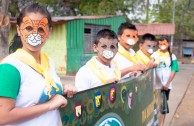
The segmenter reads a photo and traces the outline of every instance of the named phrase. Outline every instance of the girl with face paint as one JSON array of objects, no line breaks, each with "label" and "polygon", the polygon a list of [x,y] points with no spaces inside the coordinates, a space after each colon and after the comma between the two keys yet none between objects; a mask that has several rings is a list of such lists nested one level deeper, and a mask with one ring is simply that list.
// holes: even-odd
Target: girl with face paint
[{"label": "girl with face paint", "polygon": [[75,79],[75,84],[76,88],[80,91],[103,85],[104,84],[115,82],[117,82],[120,78],[121,74],[119,69],[115,61],[113,61],[114,56],[115,56],[118,51],[118,40],[116,35],[112,30],[106,29],[102,29],[104,30],[100,30],[97,34],[96,40],[93,45],[93,49],[96,54],[97,52],[97,56],[92,57],[91,60],[88,61],[85,66],[81,67],[77,73]]},{"label": "girl with face paint", "polygon": [[156,40],[154,35],[147,33],[142,36],[142,40],[139,45],[140,48],[136,53],[134,57],[136,58],[136,60],[140,62],[146,66],[148,67],[146,68],[153,68],[153,67],[158,65],[156,64],[154,64],[154,60],[151,56],[153,53],[156,47],[156,44],[155,40]]},{"label": "girl with face paint", "polygon": [[41,51],[41,49],[44,45],[51,29],[51,18],[49,13],[46,8],[37,4],[33,4],[24,8],[21,12],[17,19],[17,34],[12,43],[10,50],[13,54],[10,55],[3,60],[0,65],[0,81],[1,79],[0,88],[0,119],[1,117],[0,125],[19,126],[59,126],[60,122],[60,117],[58,109],[61,106],[66,106],[67,101],[62,95],[66,93],[68,97],[72,97],[73,94],[76,93],[76,88],[72,86],[66,85],[63,88],[58,76],[57,76],[53,62],[46,54]]},{"label": "girl with face paint", "polygon": [[[169,42],[166,36],[162,36],[158,43],[159,47],[159,49],[151,56],[159,63],[157,63],[158,65],[156,69],[157,80],[156,84],[156,88],[162,91],[160,92],[164,94],[163,96],[164,98],[162,99],[167,100],[165,102],[166,104],[168,100],[169,98],[170,91],[172,88],[172,80],[173,80],[176,73],[177,72],[179,71],[178,63],[175,55],[171,53],[170,49]],[[167,113],[169,113],[169,110],[168,105],[163,105],[165,106],[162,110],[161,108],[162,119],[161,126],[165,125],[164,124],[165,118]]]},{"label": "girl with face paint", "polygon": [[132,75],[135,75],[137,71],[145,72],[146,68],[142,63],[138,63],[136,59],[134,58],[135,52],[132,48],[132,46],[136,44],[138,40],[138,33],[136,28],[135,25],[131,24],[127,22],[123,23],[122,23],[118,29],[118,38],[119,42],[118,47],[118,52],[114,58],[114,59],[117,63],[121,71],[122,76],[122,80],[124,78],[126,78]]}]

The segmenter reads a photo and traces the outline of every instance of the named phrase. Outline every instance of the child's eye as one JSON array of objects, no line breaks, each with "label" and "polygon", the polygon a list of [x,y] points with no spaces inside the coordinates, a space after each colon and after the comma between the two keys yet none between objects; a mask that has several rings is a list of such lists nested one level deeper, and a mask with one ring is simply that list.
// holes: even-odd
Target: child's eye
[{"label": "child's eye", "polygon": [[135,38],[137,37],[133,35],[132,37]]},{"label": "child's eye", "polygon": [[110,46],[111,49],[115,49],[116,47],[113,45]]},{"label": "child's eye", "polygon": [[151,45],[146,45],[149,47],[151,47]]},{"label": "child's eye", "polygon": [[40,27],[38,29],[39,34],[40,33],[44,33],[44,29]]},{"label": "child's eye", "polygon": [[25,29],[30,32],[31,31],[33,30],[33,27],[29,26],[28,25]]},{"label": "child's eye", "polygon": [[104,49],[108,48],[107,47],[107,45],[100,46]]}]

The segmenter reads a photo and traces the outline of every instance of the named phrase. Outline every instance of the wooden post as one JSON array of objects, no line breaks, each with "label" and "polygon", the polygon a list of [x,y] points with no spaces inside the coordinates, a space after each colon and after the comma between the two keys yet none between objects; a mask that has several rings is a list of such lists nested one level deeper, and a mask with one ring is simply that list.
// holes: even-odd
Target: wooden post
[{"label": "wooden post", "polygon": [[0,60],[2,59],[9,54],[8,47],[8,40],[10,28],[10,21],[8,15],[7,17],[9,2],[9,0],[0,0],[1,4],[0,5]]}]

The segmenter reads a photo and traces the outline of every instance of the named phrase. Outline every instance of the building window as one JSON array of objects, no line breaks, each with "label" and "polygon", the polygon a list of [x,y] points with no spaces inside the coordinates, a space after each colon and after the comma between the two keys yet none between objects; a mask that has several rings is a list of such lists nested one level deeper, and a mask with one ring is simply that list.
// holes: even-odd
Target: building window
[{"label": "building window", "polygon": [[92,46],[95,40],[96,35],[98,32],[99,31],[103,29],[110,29],[110,26],[102,25],[101,25],[85,24],[84,29],[84,53],[87,54],[93,54],[94,52],[92,48]]},{"label": "building window", "polygon": [[188,47],[183,47],[183,53],[184,57],[192,57],[193,55],[193,49]]}]

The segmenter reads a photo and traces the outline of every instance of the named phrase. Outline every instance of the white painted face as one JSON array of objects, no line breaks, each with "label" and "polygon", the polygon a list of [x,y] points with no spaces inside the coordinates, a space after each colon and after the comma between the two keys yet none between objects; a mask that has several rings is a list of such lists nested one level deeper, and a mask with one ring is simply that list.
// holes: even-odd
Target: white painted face
[{"label": "white painted face", "polygon": [[152,54],[154,52],[153,49],[148,49],[148,51],[146,51],[150,54]]},{"label": "white painted face", "polygon": [[135,45],[136,41],[135,43],[135,40],[130,38],[130,39],[127,40],[127,44],[131,45]]},{"label": "white painted face", "polygon": [[41,44],[42,37],[38,34],[29,34],[31,35],[27,36],[27,43],[28,43],[33,46],[36,46]]},{"label": "white painted face", "polygon": [[166,47],[167,46],[163,45],[159,48],[162,50],[166,50]]},{"label": "white painted face", "polygon": [[101,38],[99,41],[99,42],[96,49],[97,49],[97,53],[107,59],[110,59],[114,57],[118,51],[118,41],[117,39],[113,39]]},{"label": "white painted face", "polygon": [[140,45],[141,50],[146,54],[147,54],[151,55],[154,51],[156,48],[156,42],[155,41],[145,40],[143,44],[142,42]]}]

